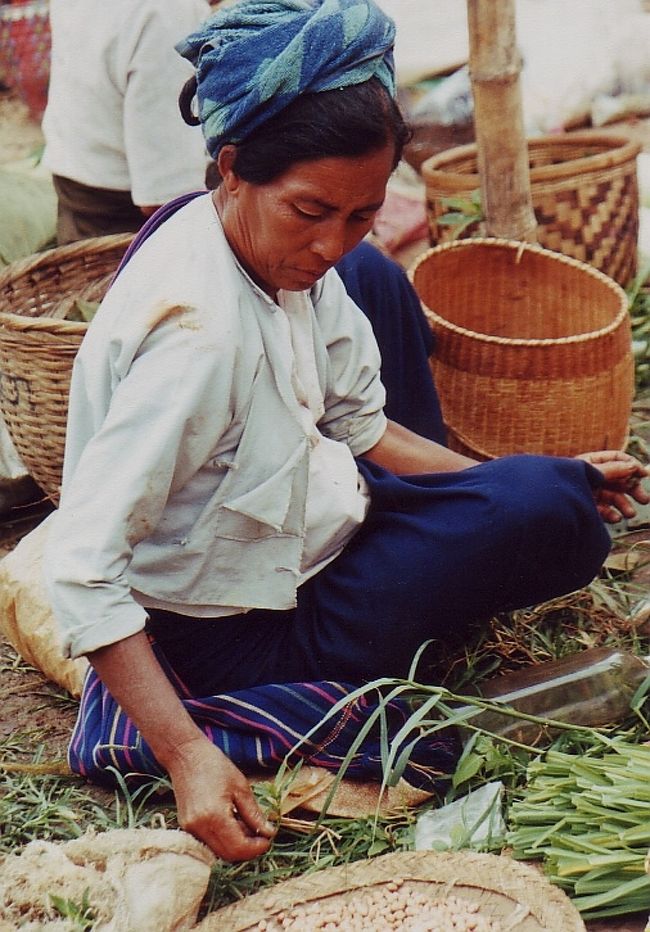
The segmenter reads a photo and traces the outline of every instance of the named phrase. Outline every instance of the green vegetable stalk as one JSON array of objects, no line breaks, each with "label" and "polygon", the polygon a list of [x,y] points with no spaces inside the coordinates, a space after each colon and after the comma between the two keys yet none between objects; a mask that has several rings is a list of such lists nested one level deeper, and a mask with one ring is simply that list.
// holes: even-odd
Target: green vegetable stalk
[{"label": "green vegetable stalk", "polygon": [[646,856],[650,847],[650,746],[632,744],[618,738],[612,740],[606,749],[595,749],[582,757],[553,751],[531,762],[528,772],[527,787],[511,807],[507,841],[516,859],[543,859],[548,878],[566,891],[585,918],[597,918],[650,910],[650,879],[645,868]]}]

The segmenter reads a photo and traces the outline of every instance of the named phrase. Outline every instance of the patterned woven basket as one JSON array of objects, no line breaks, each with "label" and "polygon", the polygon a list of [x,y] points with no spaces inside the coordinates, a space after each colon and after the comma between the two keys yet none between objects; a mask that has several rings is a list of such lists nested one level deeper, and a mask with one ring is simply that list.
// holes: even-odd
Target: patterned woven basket
[{"label": "patterned woven basket", "polygon": [[[539,245],[590,264],[625,287],[636,274],[639,219],[639,200],[636,159],[642,145],[627,138],[601,133],[569,133],[531,139],[528,144],[532,203],[538,224]],[[463,197],[480,188],[476,144],[454,148],[427,159],[420,168],[425,183],[430,245],[435,246],[455,238],[453,229],[439,222],[441,216],[451,211],[444,200],[450,197]],[[481,232],[479,224],[473,223],[464,229],[460,237],[469,237]]]},{"label": "patterned woven basket", "polygon": [[[316,872],[277,885],[210,914],[197,926],[197,932],[252,932],[263,928],[271,932],[287,927],[305,932],[321,927],[304,917],[304,907],[317,908],[319,918],[333,912],[345,914],[346,906],[359,900],[360,895],[399,882],[401,888],[425,893],[432,902],[446,899],[451,895],[477,906],[479,918],[490,921],[499,929],[521,932],[585,932],[585,926],[577,910],[563,891],[551,885],[540,872],[526,865],[502,856],[465,851],[436,853],[427,851],[393,853]],[[371,930],[380,917],[368,915],[364,926]]]},{"label": "patterned woven basket", "polygon": [[29,473],[54,503],[58,502],[66,429],[69,387],[73,362],[88,325],[61,319],[77,297],[97,302],[103,297],[111,277],[132,238],[132,234],[120,234],[92,239],[53,249],[12,263],[0,273],[0,409],[14,444]]},{"label": "patterned woven basket", "polygon": [[460,240],[438,246],[419,256],[409,273],[430,321],[436,342],[432,365],[451,448],[481,459],[523,452],[570,456],[594,450],[625,447],[634,389],[634,365],[627,297],[620,286],[590,266],[541,247],[489,238]]}]

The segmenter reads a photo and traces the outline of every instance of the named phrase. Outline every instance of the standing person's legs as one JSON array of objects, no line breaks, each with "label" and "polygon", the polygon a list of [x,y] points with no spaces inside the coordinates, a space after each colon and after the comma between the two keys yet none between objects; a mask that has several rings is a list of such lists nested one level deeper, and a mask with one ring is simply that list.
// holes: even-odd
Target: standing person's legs
[{"label": "standing person's legs", "polygon": [[332,679],[355,683],[381,676],[405,676],[418,647],[428,639],[460,644],[472,625],[503,611],[531,605],[574,590],[589,583],[598,572],[609,549],[610,539],[593,502],[592,483],[598,482],[598,473],[582,461],[533,456],[501,458],[458,473],[397,478],[383,469],[361,462],[373,499],[367,520],[339,557],[299,589],[297,609],[285,612],[257,611],[214,621],[185,619],[153,613],[152,631],[171,663],[195,695],[205,695],[265,683]]},{"label": "standing person's legs", "polygon": [[141,227],[145,219],[139,209],[133,202],[129,191],[119,191],[90,187],[69,179],[54,175],[53,181],[58,201],[57,230],[57,243],[61,245],[92,237],[118,233],[135,232]]}]

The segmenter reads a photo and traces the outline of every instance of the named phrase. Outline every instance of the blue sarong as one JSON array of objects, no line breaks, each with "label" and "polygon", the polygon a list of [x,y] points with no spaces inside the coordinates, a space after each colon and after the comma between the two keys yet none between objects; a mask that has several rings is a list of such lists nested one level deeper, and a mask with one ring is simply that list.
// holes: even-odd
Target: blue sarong
[{"label": "blue sarong", "polygon": [[300,95],[351,86],[377,77],[393,96],[395,91],[392,50],[395,36],[395,24],[370,0],[245,0],[219,12],[176,46],[178,52],[195,66],[199,112],[208,151],[214,159],[224,143],[239,143],[257,127],[283,109]]},{"label": "blue sarong", "polygon": [[[226,754],[233,763],[245,772],[276,771],[285,759],[292,764],[302,762],[337,772],[362,728],[377,711],[380,699],[377,689],[343,702],[355,690],[352,685],[334,682],[271,684],[205,697],[193,697],[152,640],[154,653],[193,720],[212,742]],[[134,724],[122,710],[91,667],[86,677],[78,716],[68,749],[68,759],[72,771],[96,783],[112,786],[117,784],[116,771],[132,786],[165,774]],[[446,729],[416,743],[403,775],[411,785],[430,790],[440,787],[453,771],[460,751],[460,743],[455,731]],[[346,773],[349,778],[378,781],[382,780],[381,729],[379,721],[352,758]],[[394,698],[386,706],[385,719],[388,739],[392,739],[413,711],[408,701]],[[343,705],[331,715],[338,702]]]}]

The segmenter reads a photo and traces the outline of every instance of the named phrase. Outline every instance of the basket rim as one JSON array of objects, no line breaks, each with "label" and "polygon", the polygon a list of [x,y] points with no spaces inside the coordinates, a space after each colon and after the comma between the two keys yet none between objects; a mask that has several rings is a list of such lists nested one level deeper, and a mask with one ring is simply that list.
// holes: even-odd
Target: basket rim
[{"label": "basket rim", "polygon": [[[635,158],[642,150],[642,144],[628,137],[605,133],[568,133],[563,135],[558,134],[528,138],[527,145],[529,150],[551,148],[560,144],[575,143],[575,145],[604,145],[607,150],[558,163],[530,168],[530,182],[535,183],[569,177],[607,167],[612,167]],[[427,183],[439,178],[444,178],[458,185],[466,184],[471,189],[478,187],[479,171],[470,173],[446,170],[445,165],[467,156],[477,154],[478,147],[475,142],[452,148],[431,156],[422,163],[420,173]]]},{"label": "basket rim", "polygon": [[84,336],[89,326],[87,322],[62,320],[50,317],[43,317],[29,318],[9,312],[0,312],[0,330],[10,330],[16,332],[47,332],[53,334],[71,336]]},{"label": "basket rim", "polygon": [[[585,927],[578,911],[566,893],[551,883],[532,867],[519,861],[497,855],[467,850],[435,852],[430,850],[392,852],[381,856],[323,869],[304,876],[290,879],[256,893],[207,915],[200,927],[210,931],[227,928],[233,932],[255,928],[258,922],[294,906],[385,883],[398,878],[404,881],[434,882],[449,893],[456,886],[469,886],[502,896],[524,905],[530,910],[534,899],[540,915],[535,917],[550,929],[547,923],[561,921],[566,932],[584,932]],[[520,898],[518,883],[523,885],[527,893],[527,902]]]},{"label": "basket rim", "polygon": [[52,247],[26,257],[15,260],[0,270],[0,288],[8,282],[22,275],[26,272],[45,264],[58,257],[66,258],[87,253],[103,252],[117,245],[127,245],[134,237],[134,233],[124,233],[110,234],[98,237],[92,237],[71,243]]},{"label": "basket rim", "polygon": [[629,304],[627,296],[622,287],[612,279],[593,267],[574,258],[545,248],[536,244],[496,237],[477,237],[447,242],[427,249],[417,257],[407,271],[410,282],[415,287],[415,275],[419,267],[431,256],[455,249],[466,249],[478,246],[506,249],[517,252],[516,262],[518,263],[524,253],[540,254],[554,261],[570,266],[590,275],[611,290],[619,301],[620,309],[614,318],[605,326],[599,329],[571,335],[566,337],[537,339],[506,337],[474,331],[451,322],[432,309],[420,298],[421,303],[429,317],[449,331],[461,336],[469,337],[479,342],[504,346],[543,347],[577,344],[601,338],[615,331],[626,318],[629,312]]},{"label": "basket rim", "polygon": [[[59,261],[69,260],[89,254],[100,254],[122,246],[126,249],[135,236],[132,232],[88,238],[80,241],[50,248],[41,252],[16,260],[0,270],[0,291],[13,282],[36,270]],[[8,311],[0,311],[0,328],[22,332],[46,331],[63,335],[84,335],[88,327],[88,323],[62,320],[50,317],[30,317]]]}]

